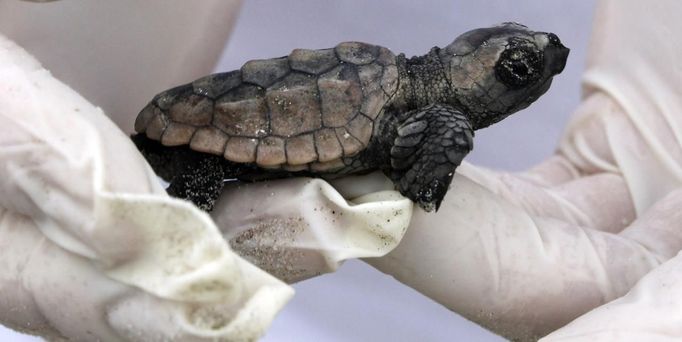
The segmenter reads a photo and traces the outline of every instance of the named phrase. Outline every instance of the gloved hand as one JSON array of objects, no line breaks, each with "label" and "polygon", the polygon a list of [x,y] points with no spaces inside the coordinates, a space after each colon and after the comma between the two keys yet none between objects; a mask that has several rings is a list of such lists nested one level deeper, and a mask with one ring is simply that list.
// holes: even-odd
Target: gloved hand
[{"label": "gloved hand", "polygon": [[235,255],[229,248],[208,215],[188,203],[168,198],[154,175],[126,136],[97,108],[57,81],[30,56],[0,35],[0,210],[0,257],[2,268],[0,282],[0,321],[13,328],[51,338],[67,338],[73,340],[162,340],[173,339],[212,340],[217,337],[250,340],[260,335],[276,313],[293,294],[291,288]]},{"label": "gloved hand", "polygon": [[496,172],[467,165],[461,167],[439,212],[434,215],[415,211],[409,230],[399,246],[384,258],[367,260],[373,265],[451,309],[503,336],[524,340],[538,338],[557,330],[544,340],[569,340],[646,341],[682,338],[682,257],[678,253],[682,247],[682,95],[682,69],[678,66],[682,48],[676,33],[682,32],[682,24],[678,18],[682,5],[675,1],[644,2],[601,0],[594,16],[594,30],[584,83],[584,99],[567,127],[556,154],[537,167],[519,174]]},{"label": "gloved hand", "polygon": [[[292,288],[234,254],[210,217],[189,203],[168,197],[149,167],[128,138],[100,110],[54,78],[34,58],[0,34],[0,266],[0,322],[15,329],[53,339],[88,340],[252,340],[262,335],[274,316],[293,294]],[[260,225],[230,241],[247,256],[267,261],[263,256],[278,255],[268,264],[284,271],[276,274],[290,282],[336,268],[341,260],[353,257],[380,256],[394,248],[408,225],[413,204],[393,191],[372,194],[348,203],[330,186],[321,180],[292,180],[276,185],[280,197],[288,190],[291,197],[308,198],[316,207],[301,207],[299,203],[272,203],[266,190],[255,189],[230,208],[269,208],[268,215],[258,216]],[[174,16],[173,25],[166,25],[167,35],[154,39],[160,46],[183,35],[188,16]],[[151,54],[140,55],[129,68],[154,60],[156,68],[147,70],[148,77],[168,78],[167,69]],[[216,50],[186,66],[189,70],[207,73],[221,51]],[[80,75],[71,76],[80,87],[107,75]],[[311,231],[310,226],[328,228],[323,222],[341,222],[345,225],[334,231]],[[218,1],[203,5],[229,9],[230,3]],[[51,61],[61,73],[64,61],[55,58]],[[0,10],[20,18],[29,12]],[[79,5],[67,5],[62,11],[82,10]],[[21,37],[25,32],[15,27],[9,32]],[[281,242],[289,245],[286,251],[276,250]],[[109,44],[126,36],[109,36]],[[247,211],[237,213],[241,219],[250,217]],[[226,209],[220,220],[231,220]],[[154,20],[165,23],[168,18],[157,16]],[[346,217],[334,219],[335,213],[344,213]],[[12,3],[3,3],[0,7],[13,7]],[[225,40],[219,33],[214,40]],[[50,21],[38,21],[49,27]],[[216,33],[210,25],[204,29]],[[125,108],[126,103],[111,108]],[[214,24],[227,25],[217,19]]]}]

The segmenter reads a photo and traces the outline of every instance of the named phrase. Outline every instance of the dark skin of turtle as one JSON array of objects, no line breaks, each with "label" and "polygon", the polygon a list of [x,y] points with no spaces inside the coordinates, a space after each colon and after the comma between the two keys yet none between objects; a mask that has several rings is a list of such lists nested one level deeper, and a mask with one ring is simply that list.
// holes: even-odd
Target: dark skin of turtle
[{"label": "dark skin of turtle", "polygon": [[533,32],[521,24],[506,23],[498,26],[469,31],[444,48],[433,47],[427,55],[407,58],[402,54],[395,56],[388,49],[364,43],[341,43],[335,49],[315,50],[295,50],[287,57],[249,62],[239,71],[211,75],[189,84],[174,88],[157,95],[137,118],[132,139],[158,175],[170,183],[168,194],[190,200],[203,210],[211,211],[227,180],[256,181],[290,177],[322,177],[327,179],[381,170],[393,181],[399,191],[427,211],[437,210],[447,191],[455,170],[473,147],[474,131],[489,126],[528,106],[548,90],[553,77],[563,71],[569,51],[553,33]]}]

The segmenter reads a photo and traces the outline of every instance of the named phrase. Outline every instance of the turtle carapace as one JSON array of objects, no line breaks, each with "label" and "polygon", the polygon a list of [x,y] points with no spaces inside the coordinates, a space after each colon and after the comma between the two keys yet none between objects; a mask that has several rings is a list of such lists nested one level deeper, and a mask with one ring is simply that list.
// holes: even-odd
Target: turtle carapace
[{"label": "turtle carapace", "polygon": [[205,210],[211,210],[222,189],[225,178],[249,181],[296,176],[313,176],[329,178],[381,170],[392,180],[400,192],[428,211],[438,208],[447,191],[455,170],[473,146],[474,131],[492,124],[529,105],[547,91],[554,76],[563,70],[569,51],[553,33],[534,32],[517,23],[505,23],[498,26],[468,31],[444,48],[433,47],[426,55],[408,58],[402,54],[395,56],[388,48],[357,42],[340,43],[334,48],[317,50],[295,49],[286,57],[249,61],[238,70],[211,75],[160,93],[138,115],[133,140],[158,174],[171,183],[167,191],[172,195],[190,200]]}]

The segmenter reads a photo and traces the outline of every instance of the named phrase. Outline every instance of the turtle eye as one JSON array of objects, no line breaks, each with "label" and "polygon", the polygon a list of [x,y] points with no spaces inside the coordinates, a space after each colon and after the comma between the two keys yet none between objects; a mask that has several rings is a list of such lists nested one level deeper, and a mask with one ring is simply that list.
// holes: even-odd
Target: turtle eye
[{"label": "turtle eye", "polygon": [[495,72],[497,79],[511,89],[518,89],[533,83],[541,77],[543,56],[540,52],[529,46],[510,46],[502,52],[498,61],[495,67]]},{"label": "turtle eye", "polygon": [[549,45],[558,46],[562,46],[561,42],[557,35],[553,34],[554,33],[549,33],[547,36],[549,43]]}]

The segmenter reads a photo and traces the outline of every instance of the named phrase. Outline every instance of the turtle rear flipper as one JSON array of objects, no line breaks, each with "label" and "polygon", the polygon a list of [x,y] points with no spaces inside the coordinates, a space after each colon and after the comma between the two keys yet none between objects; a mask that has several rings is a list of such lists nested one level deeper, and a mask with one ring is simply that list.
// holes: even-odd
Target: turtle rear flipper
[{"label": "turtle rear flipper", "polygon": [[220,158],[213,156],[203,156],[188,163],[184,170],[173,178],[167,190],[168,194],[174,197],[185,199],[191,201],[199,208],[208,212],[212,211],[214,205],[222,192],[226,176]]},{"label": "turtle rear flipper", "polygon": [[171,196],[191,201],[201,209],[207,211],[211,211],[223,188],[224,178],[236,178],[242,171],[240,167],[226,168],[222,157],[193,151],[186,146],[169,147],[147,137],[143,134],[135,134],[130,137],[152,168],[156,174],[170,184],[166,190]]},{"label": "turtle rear flipper", "polygon": [[398,134],[394,141],[390,152],[391,158],[391,172],[390,176],[399,189],[401,193],[420,205],[426,211],[437,210],[447,191],[455,170],[473,147],[473,131],[467,117],[462,113],[449,106],[436,104],[425,107],[411,115],[398,129]]}]

